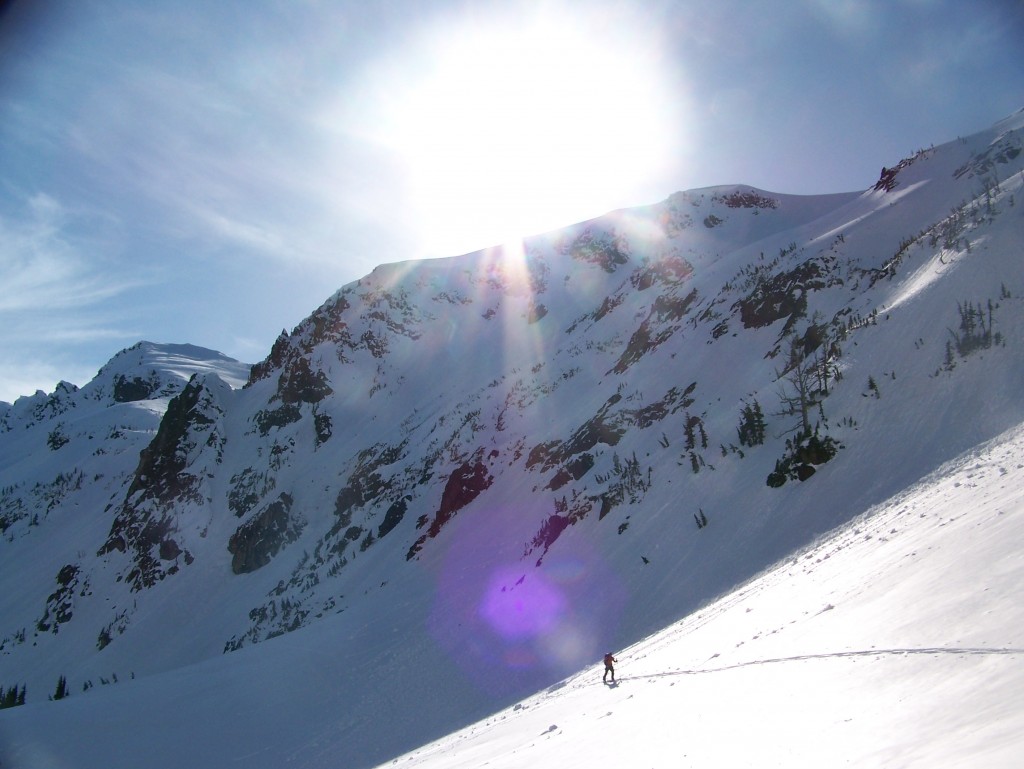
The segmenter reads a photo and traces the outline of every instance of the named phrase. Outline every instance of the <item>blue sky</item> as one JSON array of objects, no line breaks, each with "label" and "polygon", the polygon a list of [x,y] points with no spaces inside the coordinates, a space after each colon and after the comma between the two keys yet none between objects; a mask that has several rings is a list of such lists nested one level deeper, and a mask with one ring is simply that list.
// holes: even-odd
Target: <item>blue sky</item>
[{"label": "blue sky", "polygon": [[677,190],[740,182],[779,192],[810,194],[865,189],[882,169],[918,149],[984,128],[1024,106],[1024,3],[1007,0],[845,0],[618,2],[613,0],[476,2],[279,0],[142,2],[123,0],[14,0],[0,15],[0,401],[52,388],[61,378],[83,386],[115,352],[140,340],[205,345],[247,362],[262,360],[281,329],[291,329],[336,290],[382,263],[463,253],[628,206],[657,202]]}]

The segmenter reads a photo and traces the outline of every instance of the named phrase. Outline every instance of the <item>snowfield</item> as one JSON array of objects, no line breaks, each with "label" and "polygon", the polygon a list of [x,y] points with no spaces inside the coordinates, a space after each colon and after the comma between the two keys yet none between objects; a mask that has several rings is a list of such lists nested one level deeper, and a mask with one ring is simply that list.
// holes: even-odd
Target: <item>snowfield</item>
[{"label": "snowfield", "polygon": [[596,766],[643,767],[1020,767],[1024,742],[1024,429],[973,451],[692,616],[617,654],[618,686],[604,686],[600,664],[487,719],[384,765],[426,769],[515,769],[526,766],[591,769]]}]

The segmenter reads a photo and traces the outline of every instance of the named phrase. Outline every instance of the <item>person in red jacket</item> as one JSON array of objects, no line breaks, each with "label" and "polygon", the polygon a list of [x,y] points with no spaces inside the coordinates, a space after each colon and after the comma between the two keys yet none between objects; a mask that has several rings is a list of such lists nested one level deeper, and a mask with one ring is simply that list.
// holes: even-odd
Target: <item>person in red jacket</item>
[{"label": "person in red jacket", "polygon": [[610,651],[603,658],[605,669],[603,680],[606,684],[610,672],[611,678],[612,683],[615,683],[615,677],[614,664],[617,660]]}]

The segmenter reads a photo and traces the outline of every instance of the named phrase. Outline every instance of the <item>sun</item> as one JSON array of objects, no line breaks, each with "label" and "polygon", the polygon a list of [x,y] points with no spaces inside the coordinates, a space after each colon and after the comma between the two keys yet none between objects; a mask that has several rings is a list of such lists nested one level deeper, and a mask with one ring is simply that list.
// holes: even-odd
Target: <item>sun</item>
[{"label": "sun", "polygon": [[657,46],[626,24],[595,14],[586,17],[548,11],[528,17],[447,18],[429,28],[377,73],[372,107],[374,136],[397,157],[416,230],[432,256],[462,253],[561,226],[622,206],[650,202],[635,199],[668,165],[680,136],[677,115],[681,97],[669,88],[657,65]]}]

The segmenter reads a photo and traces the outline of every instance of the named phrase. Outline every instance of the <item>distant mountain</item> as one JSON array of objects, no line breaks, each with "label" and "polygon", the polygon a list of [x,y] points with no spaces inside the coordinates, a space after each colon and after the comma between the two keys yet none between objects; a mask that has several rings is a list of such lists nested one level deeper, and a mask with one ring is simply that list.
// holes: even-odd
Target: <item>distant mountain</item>
[{"label": "distant mountain", "polygon": [[[242,753],[234,720],[247,712],[246,741],[276,741],[264,760],[315,733],[344,753],[344,766],[368,766],[481,717],[679,619],[976,445],[1024,421],[1020,247],[1024,239],[1024,112],[978,134],[919,152],[881,171],[877,185],[861,193],[802,197],[734,185],[682,192],[655,206],[625,210],[512,245],[452,258],[386,265],[338,291],[251,367],[199,347],[142,343],[119,354],[81,389],[67,383],[0,408],[0,687],[24,687],[41,725],[70,734],[89,708],[47,704],[63,680],[71,699],[86,700],[101,683],[152,677],[151,693],[171,675],[217,678],[233,712],[205,713],[202,727],[144,695],[147,710],[201,729],[223,718],[208,744]],[[267,676],[268,696],[283,708],[329,685],[322,701],[346,713],[255,715],[254,703],[230,700],[233,672]],[[172,760],[145,754],[146,765],[177,766]],[[283,736],[269,733],[276,718],[288,725]],[[138,765],[140,754],[128,752],[120,765]]]}]

